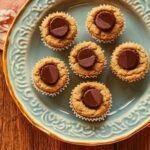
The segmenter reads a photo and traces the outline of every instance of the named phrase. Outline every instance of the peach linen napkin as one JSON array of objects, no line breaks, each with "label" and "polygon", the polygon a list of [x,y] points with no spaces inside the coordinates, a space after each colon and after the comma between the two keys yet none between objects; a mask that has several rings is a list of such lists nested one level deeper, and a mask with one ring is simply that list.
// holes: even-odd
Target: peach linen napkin
[{"label": "peach linen napkin", "polygon": [[26,0],[0,0],[0,50],[2,50],[4,45],[5,37],[6,39],[6,34],[12,22],[18,11]]}]

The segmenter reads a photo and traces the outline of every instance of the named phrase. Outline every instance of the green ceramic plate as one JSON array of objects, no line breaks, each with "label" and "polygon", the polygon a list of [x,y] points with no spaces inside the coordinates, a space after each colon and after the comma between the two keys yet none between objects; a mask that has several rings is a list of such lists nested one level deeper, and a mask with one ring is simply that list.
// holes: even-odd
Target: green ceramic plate
[{"label": "green ceramic plate", "polygon": [[[150,120],[150,74],[148,73],[144,79],[133,84],[129,84],[121,81],[116,76],[112,74],[109,65],[109,61],[112,53],[115,47],[124,42],[132,41],[133,42],[137,42],[142,45],[150,55],[150,0],[68,0],[62,0],[56,2],[49,0],[32,0],[31,2],[27,2],[20,14],[17,18],[8,35],[4,53],[4,70],[7,83],[11,93],[21,111],[29,120],[33,124],[48,134],[56,137],[64,141],[77,144],[89,145],[108,144],[122,140],[129,137],[146,126]],[[71,79],[70,84],[64,92],[54,98],[42,95],[34,89],[31,83],[31,72],[33,67],[38,60],[44,57],[51,56],[57,57],[64,61],[68,66],[68,56],[71,49],[61,52],[55,52],[44,46],[40,38],[39,26],[43,18],[49,13],[57,11],[65,11],[72,15],[78,21],[78,35],[75,43],[83,41],[94,41],[85,30],[85,21],[88,13],[92,8],[102,4],[110,4],[119,7],[124,15],[126,20],[126,29],[123,35],[111,44],[101,44],[106,54],[108,63],[107,67],[99,77],[97,80],[106,84],[109,88],[113,96],[113,106],[106,120],[101,122],[91,123],[76,118],[69,107],[69,99],[71,90],[79,83],[86,80],[81,79],[73,74],[70,69],[70,77]]]}]

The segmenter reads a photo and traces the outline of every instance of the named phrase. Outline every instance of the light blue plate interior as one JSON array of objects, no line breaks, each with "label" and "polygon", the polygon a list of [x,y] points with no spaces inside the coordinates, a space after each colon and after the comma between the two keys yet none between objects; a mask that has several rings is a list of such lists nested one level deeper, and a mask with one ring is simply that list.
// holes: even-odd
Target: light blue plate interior
[{"label": "light blue plate interior", "polygon": [[[148,1],[137,0],[138,4],[133,0],[128,1],[122,0],[117,2],[112,0],[98,1],[73,0],[61,2],[55,6],[50,7],[51,1],[33,0],[28,6],[15,25],[12,31],[8,48],[8,52],[7,56],[9,76],[11,83],[20,102],[33,119],[37,121],[41,126],[50,131],[67,140],[78,142],[82,141],[83,143],[90,142],[97,142],[106,143],[118,139],[124,135],[129,135],[142,126],[144,122],[148,121],[150,116],[150,86],[149,82],[150,74],[149,72],[143,80],[130,84],[120,81],[115,75],[111,73],[110,67],[110,58],[115,47],[124,42],[128,42],[130,41],[139,43],[144,47],[150,56],[150,31],[149,33],[150,25],[150,10]],[[75,41],[76,44],[82,41],[92,41],[102,46],[105,52],[105,56],[107,57],[107,67],[97,79],[92,79],[92,81],[97,81],[105,83],[112,93],[113,99],[112,98],[113,103],[112,108],[106,120],[102,122],[90,123],[76,118],[69,107],[69,99],[71,91],[78,83],[85,81],[89,81],[80,78],[73,74],[70,69],[70,76],[71,80],[67,89],[56,97],[43,96],[34,89],[31,83],[31,72],[36,62],[45,57],[50,56],[57,57],[64,61],[69,69],[68,58],[70,51],[70,49],[60,52],[55,52],[44,46],[41,40],[39,26],[41,23],[42,19],[50,13],[56,11],[65,11],[72,15],[78,21],[78,35]],[[111,4],[120,8],[125,17],[126,23],[126,29],[122,36],[112,43],[110,44],[100,44],[95,41],[91,37],[86,31],[85,22],[88,12],[94,7],[100,4]]]}]

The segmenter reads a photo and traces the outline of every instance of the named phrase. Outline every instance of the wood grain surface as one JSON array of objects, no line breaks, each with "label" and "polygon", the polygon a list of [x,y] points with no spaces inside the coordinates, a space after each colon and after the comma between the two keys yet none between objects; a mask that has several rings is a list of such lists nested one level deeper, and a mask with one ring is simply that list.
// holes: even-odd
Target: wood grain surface
[{"label": "wood grain surface", "polygon": [[85,146],[80,146],[68,144],[59,141],[50,137],[37,129],[31,125],[18,109],[16,105],[10,95],[7,88],[6,84],[4,80],[4,77],[2,69],[2,52],[0,52],[0,150],[91,150],[143,150],[150,150],[150,128],[146,128],[142,131],[131,138],[125,141],[110,145],[102,146],[89,147]]}]

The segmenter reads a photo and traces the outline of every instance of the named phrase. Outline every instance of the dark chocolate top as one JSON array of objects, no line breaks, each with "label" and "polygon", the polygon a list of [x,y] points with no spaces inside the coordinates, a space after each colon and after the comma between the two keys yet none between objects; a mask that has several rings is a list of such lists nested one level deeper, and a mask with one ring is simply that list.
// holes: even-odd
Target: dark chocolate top
[{"label": "dark chocolate top", "polygon": [[59,78],[59,71],[56,65],[52,64],[48,64],[44,66],[43,66],[40,71],[40,74],[41,80],[45,83],[49,85],[53,85],[53,84],[57,83],[57,82]]},{"label": "dark chocolate top", "polygon": [[90,68],[94,66],[96,62],[96,56],[93,50],[92,50],[88,48],[84,48],[80,50],[77,55],[77,60],[80,66],[86,69]]},{"label": "dark chocolate top", "polygon": [[101,107],[101,105],[103,101],[103,97],[99,90],[92,88],[93,89],[89,89],[84,92],[83,97],[83,102],[88,108],[97,109],[100,105]]},{"label": "dark chocolate top", "polygon": [[130,70],[135,69],[139,63],[139,55],[134,49],[126,48],[127,49],[123,49],[121,53],[119,54],[118,63],[120,66],[121,67],[125,69]]},{"label": "dark chocolate top", "polygon": [[51,33],[54,37],[61,38],[65,37],[68,33],[69,31],[69,24],[67,20],[64,19],[66,18],[60,17],[54,17],[54,18],[50,20],[49,25],[49,29],[50,35]]},{"label": "dark chocolate top", "polygon": [[112,30],[116,22],[116,19],[114,15],[111,11],[105,11],[107,10],[103,11],[100,11],[96,16],[94,21],[96,26],[103,31],[108,31]]}]

